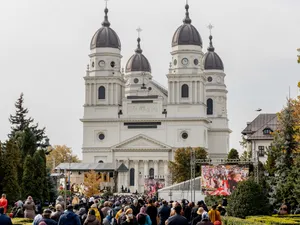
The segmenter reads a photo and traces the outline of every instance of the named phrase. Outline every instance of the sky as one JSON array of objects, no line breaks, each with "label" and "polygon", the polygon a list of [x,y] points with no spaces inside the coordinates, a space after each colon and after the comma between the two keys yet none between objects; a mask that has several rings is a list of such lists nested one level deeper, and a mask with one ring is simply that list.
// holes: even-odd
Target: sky
[{"label": "sky", "polygon": [[[0,15],[0,140],[5,141],[10,130],[9,115],[14,113],[14,104],[22,91],[24,93],[25,105],[29,110],[29,114],[41,127],[45,126],[51,145],[66,145],[72,148],[74,153],[81,157],[82,135],[82,125],[79,119],[83,117],[84,91],[84,79],[86,67],[89,62],[89,47],[92,36],[101,26],[103,20],[105,3],[103,0],[12,0],[1,2]],[[229,125],[232,132],[230,138],[230,147],[240,150],[241,133],[248,121],[252,121],[258,114],[255,110],[260,107],[263,113],[274,113],[280,111],[285,104],[290,87],[292,97],[297,95],[297,83],[300,79],[300,64],[297,64],[297,48],[300,48],[300,0],[254,0],[250,1],[230,0],[189,0],[191,22],[198,30],[203,40],[203,51],[207,52],[209,31],[207,27],[210,22],[214,27],[212,31],[215,50],[222,59],[225,67],[228,102]],[[150,62],[154,79],[166,86],[168,69],[171,58],[171,40],[176,29],[181,25],[185,12],[185,0],[108,0],[110,26],[117,32],[122,44],[123,66],[134,52],[137,36],[136,29],[140,26],[143,30],[141,34],[143,52]]]}]

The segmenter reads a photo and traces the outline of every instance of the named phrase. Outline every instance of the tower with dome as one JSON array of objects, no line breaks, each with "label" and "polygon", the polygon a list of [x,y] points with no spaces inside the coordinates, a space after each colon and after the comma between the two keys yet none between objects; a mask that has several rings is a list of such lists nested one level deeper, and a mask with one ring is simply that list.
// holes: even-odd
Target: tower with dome
[{"label": "tower with dome", "polygon": [[148,185],[158,184],[165,187],[171,183],[168,168],[168,162],[174,159],[174,153],[178,148],[187,147],[202,147],[206,149],[210,157],[222,158],[226,157],[229,147],[229,133],[227,111],[227,95],[223,62],[214,49],[211,34],[208,40],[210,44],[207,51],[203,52],[203,42],[198,30],[193,26],[189,13],[189,4],[185,5],[185,16],[183,22],[175,32],[172,39],[171,63],[167,74],[168,88],[164,87],[153,79],[151,68],[151,63],[143,53],[143,40],[138,36],[137,41],[137,46],[123,70],[121,66],[121,39],[112,28],[108,18],[108,8],[104,10],[105,16],[101,27],[92,38],[90,46],[90,61],[84,78],[85,82],[85,93],[84,114],[81,120],[83,124],[83,145],[82,149],[83,163],[111,167],[117,172],[116,182],[118,190],[123,186],[134,192],[144,192]]}]

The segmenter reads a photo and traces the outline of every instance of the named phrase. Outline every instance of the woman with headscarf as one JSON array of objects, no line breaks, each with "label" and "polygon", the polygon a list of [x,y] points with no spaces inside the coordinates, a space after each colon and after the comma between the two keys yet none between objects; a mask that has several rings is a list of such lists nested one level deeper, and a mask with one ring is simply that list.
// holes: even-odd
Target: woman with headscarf
[{"label": "woman with headscarf", "polygon": [[26,199],[24,206],[23,204],[24,212],[24,217],[27,218],[34,219],[35,215],[35,211],[36,209],[35,204],[31,196],[28,196],[27,201]]},{"label": "woman with headscarf", "polygon": [[89,213],[84,223],[82,224],[85,225],[99,225],[101,224],[99,220],[96,217],[96,213],[94,209],[91,209],[89,212]]},{"label": "woman with headscarf", "polygon": [[149,215],[146,212],[146,207],[142,207],[140,210],[140,213],[137,214],[136,218],[139,225],[152,225],[152,222]]}]

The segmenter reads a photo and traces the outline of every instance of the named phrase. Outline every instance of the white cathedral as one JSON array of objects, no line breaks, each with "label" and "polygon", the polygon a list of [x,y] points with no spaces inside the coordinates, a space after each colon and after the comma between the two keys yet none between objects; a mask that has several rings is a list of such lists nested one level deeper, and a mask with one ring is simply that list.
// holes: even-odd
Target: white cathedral
[{"label": "white cathedral", "polygon": [[206,149],[210,157],[222,158],[227,156],[229,148],[229,133],[227,111],[227,94],[223,62],[214,49],[211,35],[208,49],[205,54],[202,48],[203,44],[200,34],[192,24],[189,15],[189,6],[185,5],[186,12],[183,22],[175,32],[172,39],[171,62],[167,76],[168,84],[167,89],[154,80],[156,74],[152,75],[150,63],[144,55],[141,46],[141,39],[138,38],[135,52],[128,61],[124,71],[121,66],[121,42],[116,32],[111,28],[106,7],[104,20],[101,27],[93,36],[90,46],[90,62],[84,78],[85,82],[85,92],[84,115],[81,120],[83,124],[83,145],[82,149],[83,163],[110,165],[118,172],[117,188],[126,187],[133,191],[143,192],[145,188],[145,182],[160,180],[166,185],[170,184],[170,178],[168,170],[168,162],[174,159],[174,153],[178,148],[187,147],[202,147]]}]

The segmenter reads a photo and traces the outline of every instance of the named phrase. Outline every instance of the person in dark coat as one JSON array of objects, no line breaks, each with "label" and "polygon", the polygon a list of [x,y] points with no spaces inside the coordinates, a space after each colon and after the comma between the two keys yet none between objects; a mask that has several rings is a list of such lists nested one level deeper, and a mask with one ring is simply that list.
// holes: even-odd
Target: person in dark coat
[{"label": "person in dark coat", "polygon": [[4,214],[4,209],[2,206],[0,209],[0,224],[3,225],[12,225],[12,222],[10,218]]},{"label": "person in dark coat", "polygon": [[204,211],[203,207],[199,207],[197,212],[197,216],[192,220],[192,224],[190,225],[195,225],[202,220],[202,215],[204,212]]},{"label": "person in dark coat", "polygon": [[187,206],[185,207],[184,212],[184,216],[188,221],[189,223],[191,220],[191,213],[194,206],[194,203],[193,202],[189,202]]},{"label": "person in dark coat", "polygon": [[208,213],[204,212],[202,215],[202,221],[197,223],[196,225],[215,225],[213,223],[209,221],[209,217]]},{"label": "person in dark coat", "polygon": [[133,202],[133,205],[132,203],[130,207],[133,211],[133,215],[135,216],[140,212],[139,203],[138,205],[138,201],[136,198]]},{"label": "person in dark coat", "polygon": [[182,209],[181,205],[177,205],[177,207],[176,205],[174,209],[175,211],[175,215],[171,217],[166,221],[168,221],[167,224],[170,225],[188,225],[188,221],[185,217],[180,215],[180,214],[182,210]]},{"label": "person in dark coat", "polygon": [[45,209],[43,212],[42,217],[43,215],[43,217],[40,222],[44,221],[47,225],[57,225],[57,222],[55,220],[51,219],[50,218],[52,211],[50,209]]},{"label": "person in dark coat", "polygon": [[160,224],[158,225],[165,225],[165,221],[169,218],[170,214],[170,207],[169,209],[168,204],[166,200],[163,200],[162,202],[162,206],[158,209],[158,213],[160,218]]},{"label": "person in dark coat", "polygon": [[146,212],[150,217],[152,224],[153,225],[157,225],[157,209],[155,205],[154,206],[153,201],[154,200],[150,199],[147,206],[146,211]]},{"label": "person in dark coat", "polygon": [[66,212],[62,215],[61,216],[59,220],[58,225],[64,225],[72,223],[70,224],[74,225],[81,225],[81,223],[78,215],[73,212],[73,207],[72,205],[68,205],[67,208],[67,212]]}]

